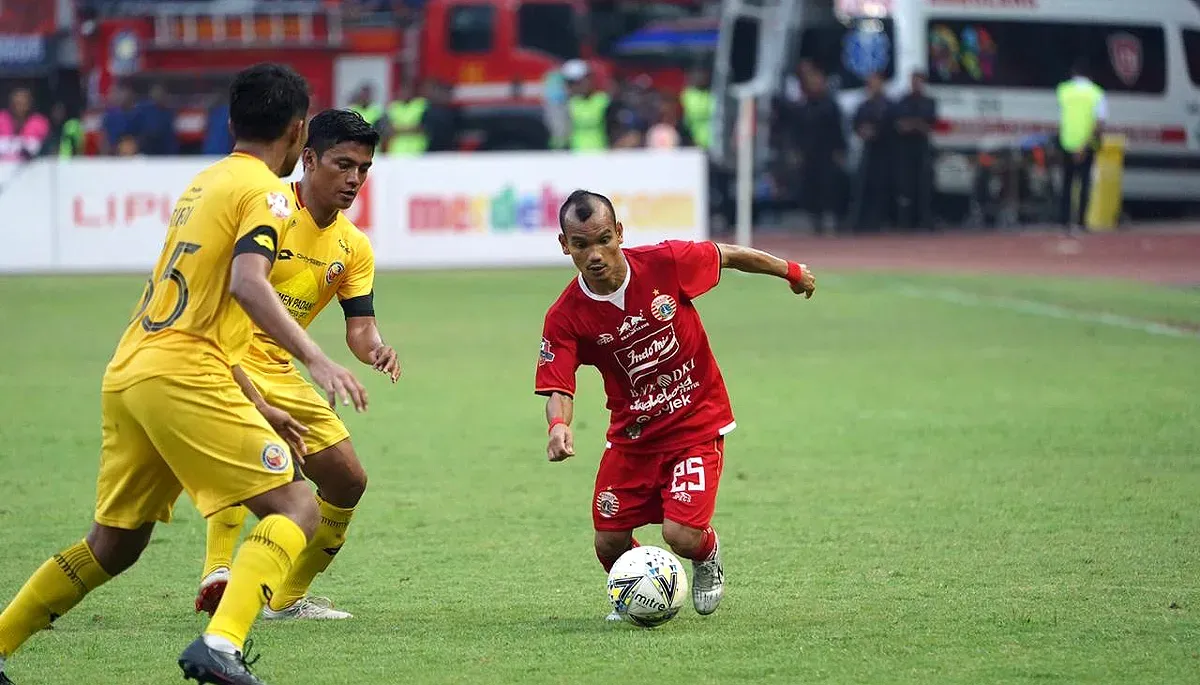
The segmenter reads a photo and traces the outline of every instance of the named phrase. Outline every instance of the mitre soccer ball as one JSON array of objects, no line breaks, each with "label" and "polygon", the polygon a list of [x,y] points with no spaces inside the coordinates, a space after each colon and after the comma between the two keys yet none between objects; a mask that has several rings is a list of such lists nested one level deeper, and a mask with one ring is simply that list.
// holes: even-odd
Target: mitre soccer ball
[{"label": "mitre soccer ball", "polygon": [[613,566],[609,574],[607,585],[609,598],[616,612],[628,621],[640,627],[651,628],[664,624],[673,618],[681,609],[688,593],[688,579],[681,563],[673,554],[661,548],[650,546],[634,547],[622,555]]}]

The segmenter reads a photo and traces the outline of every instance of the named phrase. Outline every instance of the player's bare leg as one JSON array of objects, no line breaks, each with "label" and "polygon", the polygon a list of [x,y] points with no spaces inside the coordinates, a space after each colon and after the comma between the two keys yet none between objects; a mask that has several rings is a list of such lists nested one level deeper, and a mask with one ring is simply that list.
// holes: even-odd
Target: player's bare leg
[{"label": "player's bare leg", "polygon": [[3,673],[4,659],[10,656],[32,636],[75,607],[88,593],[129,568],[136,562],[148,544],[154,527],[153,522],[131,530],[115,528],[94,523],[87,537],[75,545],[60,552],[45,563],[33,574],[0,616],[0,685],[11,682]]},{"label": "player's bare leg", "polygon": [[669,520],[664,521],[662,529],[663,538],[675,554],[693,561],[692,591],[694,607],[699,614],[708,615],[714,612],[721,602],[724,592],[724,573],[720,555],[717,533],[710,527],[697,529]]},{"label": "player's bare leg", "polygon": [[284,581],[294,563],[317,527],[319,513],[309,486],[301,481],[293,481],[250,499],[243,504],[261,520],[238,551],[224,595],[204,634],[185,649],[178,661],[186,679],[192,679],[200,683],[227,683],[235,685],[261,685],[261,681],[250,673],[245,653],[250,646],[246,638],[254,621],[274,592]]},{"label": "player's bare leg", "polygon": [[[633,548],[639,546],[631,531],[595,531],[594,545],[597,557],[606,573],[610,572],[614,564],[624,553]],[[622,617],[614,610],[606,617],[607,621],[623,621]]]},{"label": "player's bare leg", "polygon": [[317,502],[320,512],[320,520],[316,530],[305,549],[297,559],[287,579],[274,595],[263,611],[263,618],[270,620],[297,619],[352,619],[351,613],[335,609],[328,599],[310,596],[308,592],[317,575],[325,571],[343,546],[352,516],[366,489],[367,477],[350,440],[345,439],[330,447],[308,456],[305,460],[304,475],[318,485]]}]

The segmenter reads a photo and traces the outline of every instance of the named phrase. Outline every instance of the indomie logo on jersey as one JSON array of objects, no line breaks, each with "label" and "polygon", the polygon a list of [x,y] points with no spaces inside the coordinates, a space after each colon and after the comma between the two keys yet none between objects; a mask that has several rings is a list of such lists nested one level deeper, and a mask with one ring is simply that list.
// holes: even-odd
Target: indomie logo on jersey
[{"label": "indomie logo on jersey", "polygon": [[632,385],[635,389],[642,380],[655,374],[660,364],[676,355],[680,348],[673,325],[668,326],[629,345],[614,352],[617,361],[626,372]]}]

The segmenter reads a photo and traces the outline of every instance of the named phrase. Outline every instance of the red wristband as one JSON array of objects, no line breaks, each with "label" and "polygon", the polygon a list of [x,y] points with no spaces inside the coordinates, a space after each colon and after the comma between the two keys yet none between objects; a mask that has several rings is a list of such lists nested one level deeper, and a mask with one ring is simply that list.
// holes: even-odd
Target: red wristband
[{"label": "red wristband", "polygon": [[793,261],[789,261],[786,279],[791,284],[799,283],[802,279],[804,274],[804,268],[798,263]]},{"label": "red wristband", "polygon": [[569,425],[567,421],[560,417],[556,417],[550,420],[548,430],[548,434],[552,431],[555,426],[560,425]]}]

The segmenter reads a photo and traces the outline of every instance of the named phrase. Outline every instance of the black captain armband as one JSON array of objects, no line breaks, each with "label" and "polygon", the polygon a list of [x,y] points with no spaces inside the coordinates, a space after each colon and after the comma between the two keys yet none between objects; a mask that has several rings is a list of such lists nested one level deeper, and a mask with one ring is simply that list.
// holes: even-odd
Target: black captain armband
[{"label": "black captain armband", "polygon": [[373,305],[373,291],[367,294],[339,301],[340,302],[345,318],[364,317],[375,317]]},{"label": "black captain armband", "polygon": [[236,242],[234,248],[234,256],[250,253],[262,255],[273,263],[277,254],[278,234],[275,228],[263,225],[251,230]]}]

